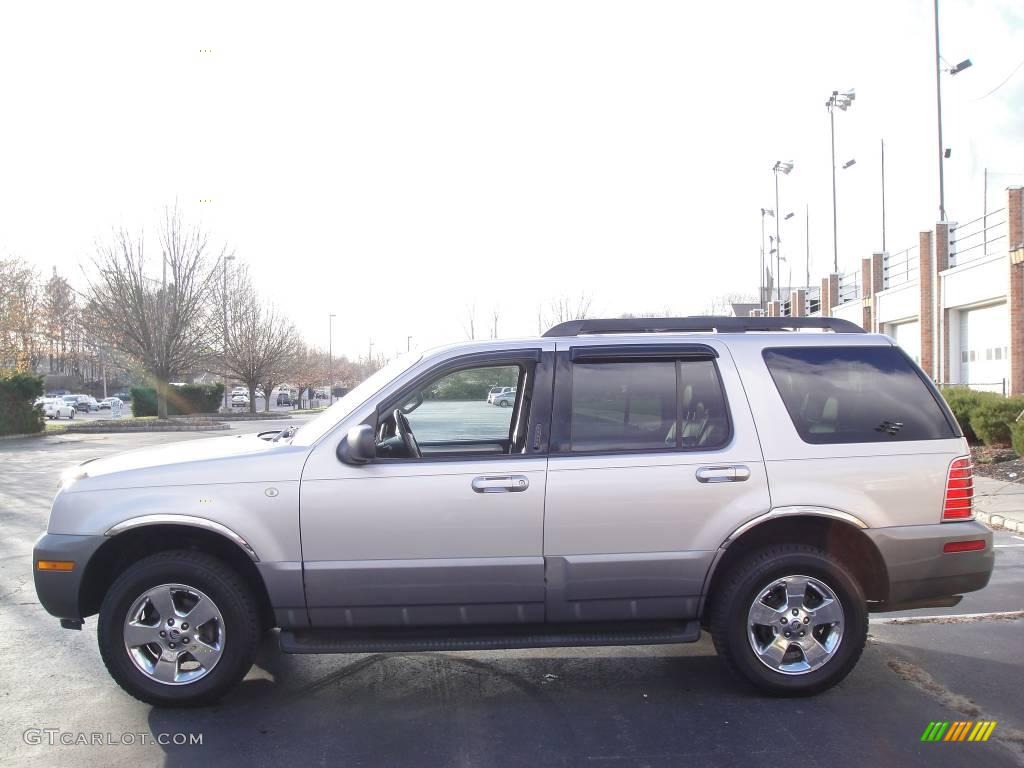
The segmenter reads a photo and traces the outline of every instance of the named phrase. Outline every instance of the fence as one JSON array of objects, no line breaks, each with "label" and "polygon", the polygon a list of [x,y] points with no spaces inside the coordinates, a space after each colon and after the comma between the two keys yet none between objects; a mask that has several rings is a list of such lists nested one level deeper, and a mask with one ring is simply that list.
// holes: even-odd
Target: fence
[{"label": "fence", "polygon": [[821,309],[821,303],[820,288],[815,287],[807,289],[806,298],[806,313],[810,315],[811,314],[820,313]]},{"label": "fence", "polygon": [[1005,208],[1001,208],[966,223],[951,225],[950,230],[949,267],[956,267],[980,259],[992,253],[997,249],[1005,247],[1007,235],[1007,216]]},{"label": "fence", "polygon": [[861,297],[860,274],[860,270],[855,270],[854,272],[846,273],[839,277],[838,298],[839,304],[841,304],[856,300]]},{"label": "fence", "polygon": [[918,280],[920,262],[918,249],[916,245],[893,254],[884,254],[883,259],[883,270],[882,285],[883,289],[900,286]]}]

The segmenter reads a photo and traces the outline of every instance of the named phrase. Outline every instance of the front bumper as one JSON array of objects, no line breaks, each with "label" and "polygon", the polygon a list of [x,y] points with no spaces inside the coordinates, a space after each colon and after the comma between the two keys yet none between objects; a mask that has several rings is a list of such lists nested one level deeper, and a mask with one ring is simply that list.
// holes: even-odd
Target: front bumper
[{"label": "front bumper", "polygon": [[[952,523],[868,529],[864,531],[876,545],[886,565],[889,582],[889,593],[882,610],[897,610],[900,606],[934,598],[948,597],[982,589],[988,584],[994,565],[994,554],[991,530],[976,520]],[[946,543],[980,539],[985,541],[985,548],[977,551],[944,553],[943,548]]]},{"label": "front bumper", "polygon": [[[87,565],[95,552],[108,539],[101,535],[90,535],[86,536],[44,533],[37,541],[33,550],[32,566],[36,590],[39,601],[48,613],[62,619],[82,619],[81,588]],[[41,571],[36,567],[39,560],[75,561],[72,571]]]}]

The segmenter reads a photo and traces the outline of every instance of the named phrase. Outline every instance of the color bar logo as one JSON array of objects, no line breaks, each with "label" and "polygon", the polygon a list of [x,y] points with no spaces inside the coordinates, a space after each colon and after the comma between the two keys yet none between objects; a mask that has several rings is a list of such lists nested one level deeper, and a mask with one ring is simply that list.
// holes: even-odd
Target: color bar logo
[{"label": "color bar logo", "polygon": [[992,733],[997,723],[996,721],[979,721],[975,722],[963,721],[950,722],[946,721],[938,722],[932,721],[921,736],[921,742],[952,741],[987,741]]}]

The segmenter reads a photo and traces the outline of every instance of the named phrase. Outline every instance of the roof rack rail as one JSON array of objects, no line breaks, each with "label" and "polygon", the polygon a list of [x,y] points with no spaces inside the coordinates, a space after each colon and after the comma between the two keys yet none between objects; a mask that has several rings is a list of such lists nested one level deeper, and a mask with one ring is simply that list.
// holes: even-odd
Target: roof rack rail
[{"label": "roof rack rail", "polygon": [[832,317],[742,317],[720,316],[692,316],[676,318],[635,318],[571,320],[557,324],[544,333],[543,337],[568,337],[592,334],[695,332],[740,333],[751,331],[777,331],[801,329],[813,329],[830,330],[836,333],[866,333],[864,329],[850,321]]}]

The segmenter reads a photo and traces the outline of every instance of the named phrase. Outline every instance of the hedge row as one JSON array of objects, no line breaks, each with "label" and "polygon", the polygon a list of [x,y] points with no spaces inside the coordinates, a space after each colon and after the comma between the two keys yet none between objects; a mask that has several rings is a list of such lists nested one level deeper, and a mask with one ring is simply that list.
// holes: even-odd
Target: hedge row
[{"label": "hedge row", "polygon": [[1014,434],[1020,430],[1024,430],[1024,423],[1016,421],[1024,410],[1024,396],[1007,397],[991,392],[980,392],[964,387],[950,387],[943,390],[943,394],[962,430],[969,441],[974,443],[981,442],[987,445],[1008,445],[1013,444],[1019,454],[1024,455],[1024,431],[1019,438],[1020,449],[1014,440]]},{"label": "hedge row", "polygon": [[[212,385],[167,386],[167,401],[168,415],[186,415],[204,413],[216,413],[223,402],[224,392],[224,385],[220,383]],[[133,416],[157,416],[157,399],[155,389],[146,387],[135,387],[131,389]]]},{"label": "hedge row", "polygon": [[44,418],[41,410],[34,407],[34,401],[44,393],[42,377],[24,373],[13,373],[6,375],[0,375],[0,435],[23,434],[37,433],[44,429]]}]

